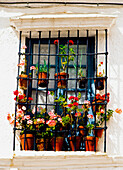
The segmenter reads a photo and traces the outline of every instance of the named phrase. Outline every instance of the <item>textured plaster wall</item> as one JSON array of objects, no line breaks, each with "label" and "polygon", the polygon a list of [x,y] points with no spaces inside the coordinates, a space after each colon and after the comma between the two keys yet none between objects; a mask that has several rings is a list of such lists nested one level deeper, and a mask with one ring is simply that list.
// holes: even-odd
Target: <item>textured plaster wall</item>
[{"label": "textured plaster wall", "polygon": [[[38,9],[30,9],[0,8],[0,157],[7,157],[11,158],[13,153],[12,149],[13,139],[12,127],[9,124],[6,118],[8,112],[14,113],[14,99],[13,92],[16,88],[17,65],[18,57],[18,34],[14,28],[10,27],[9,17],[19,15],[25,13],[47,13],[47,11],[52,12],[62,12],[85,13],[96,13],[113,14],[117,14],[118,16],[115,23],[109,31],[108,38],[108,49],[109,53],[108,60],[108,90],[111,94],[111,99],[109,107],[115,109],[118,107],[123,110],[123,78],[122,74],[123,70],[123,15],[123,8],[99,7],[76,7],[66,6],[58,8],[56,6],[50,7]],[[108,123],[107,146],[107,153],[112,154],[123,155],[123,147],[122,143],[123,139],[123,114],[119,115],[115,113],[113,117]],[[103,137],[99,142],[99,150],[103,152]],[[99,40],[100,38],[100,50],[105,47],[102,46],[103,35],[100,35]]]}]

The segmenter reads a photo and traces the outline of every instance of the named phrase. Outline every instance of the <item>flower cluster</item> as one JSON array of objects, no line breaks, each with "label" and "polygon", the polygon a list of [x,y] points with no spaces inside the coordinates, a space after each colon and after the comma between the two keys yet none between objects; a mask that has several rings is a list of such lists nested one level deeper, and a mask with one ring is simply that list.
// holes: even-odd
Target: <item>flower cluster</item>
[{"label": "flower cluster", "polygon": [[98,75],[96,76],[99,77],[103,77],[105,73],[104,72],[103,66],[103,62],[100,62],[97,68]]},{"label": "flower cluster", "polygon": [[22,103],[29,102],[33,100],[33,99],[34,98],[30,97],[27,98],[25,94],[23,94],[17,90],[16,90],[12,92],[14,93],[13,94],[17,97],[14,98],[15,101]]},{"label": "flower cluster", "polygon": [[98,95],[97,93],[94,100],[93,100],[94,102],[96,98],[96,102],[97,101],[101,100],[99,101],[104,102],[106,98],[107,103],[108,102],[111,101],[109,99],[110,93],[108,93],[105,95],[106,94],[102,95],[101,96],[98,92]]}]

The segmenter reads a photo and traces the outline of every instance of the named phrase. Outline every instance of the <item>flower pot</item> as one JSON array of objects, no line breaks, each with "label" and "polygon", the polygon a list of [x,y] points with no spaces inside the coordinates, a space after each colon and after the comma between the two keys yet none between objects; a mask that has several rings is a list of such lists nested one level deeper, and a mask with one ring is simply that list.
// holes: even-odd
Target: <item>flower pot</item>
[{"label": "flower pot", "polygon": [[79,88],[84,89],[82,88],[86,88],[87,84],[87,79],[83,77],[83,79],[82,77],[79,81]]},{"label": "flower pot", "polygon": [[[61,72],[57,74],[56,72],[54,76],[55,76],[55,80],[56,79],[58,75],[58,80],[57,84],[58,88],[62,89],[66,88],[66,84],[67,82],[66,78],[68,77],[69,79],[69,74],[67,75],[68,74],[64,72]],[[61,80],[62,79],[64,80]]]},{"label": "flower pot", "polygon": [[[95,135],[97,136],[95,137],[101,138],[103,133],[104,129],[95,129],[93,130],[94,134]],[[97,127],[95,128],[99,128],[101,127]]]},{"label": "flower pot", "polygon": [[[32,134],[25,134],[27,135],[24,134],[22,135],[20,135],[21,145],[22,150],[33,150],[34,146],[34,135]],[[25,141],[25,149],[24,146],[24,139]]]},{"label": "flower pot", "polygon": [[[69,140],[71,150],[74,151],[74,150],[78,151],[80,150],[81,140],[81,136],[76,136],[76,139],[75,136],[73,136],[68,138]],[[75,148],[76,149],[74,149],[74,148]]]},{"label": "flower pot", "polygon": [[[39,87],[47,87],[48,81],[49,80],[39,80],[38,83]],[[38,76],[39,79],[43,79],[41,78],[46,79],[47,77],[47,73],[45,72],[40,72]]]},{"label": "flower pot", "polygon": [[[93,110],[93,112],[95,112],[95,108],[96,108],[96,112],[100,111],[99,110],[99,106],[101,106],[100,110],[101,109],[104,109],[105,107],[105,105],[103,104],[100,105],[98,104],[96,106],[95,102],[96,101],[92,102],[93,106],[92,104]],[[105,102],[101,100],[97,100],[96,103],[104,103]]]},{"label": "flower pot", "polygon": [[[20,77],[19,81],[19,85],[20,89],[25,90],[27,90],[27,79],[23,79],[23,78],[28,78],[28,75],[22,74],[18,76]],[[30,84],[30,81],[29,82]],[[21,78],[22,78],[22,79],[21,79]]]},{"label": "flower pot", "polygon": [[79,131],[82,137],[83,135],[84,137],[84,126],[79,126]]},{"label": "flower pot", "polygon": [[64,137],[56,137],[56,143],[54,147],[54,142],[55,138],[53,137],[51,140],[51,144],[54,151],[55,148],[55,151],[62,151],[63,141],[64,143]]},{"label": "flower pot", "polygon": [[[36,142],[38,151],[44,151],[44,138],[43,138],[36,139]],[[48,139],[45,139],[45,150],[49,149],[48,148]]]},{"label": "flower pot", "polygon": [[[86,151],[94,151],[94,137],[92,136],[86,136],[85,141],[85,145]],[[99,138],[96,137],[96,149],[97,147],[97,146]]]},{"label": "flower pot", "polygon": [[103,90],[104,89],[104,85],[105,79],[103,78],[99,78],[95,80],[95,86],[97,90]]}]

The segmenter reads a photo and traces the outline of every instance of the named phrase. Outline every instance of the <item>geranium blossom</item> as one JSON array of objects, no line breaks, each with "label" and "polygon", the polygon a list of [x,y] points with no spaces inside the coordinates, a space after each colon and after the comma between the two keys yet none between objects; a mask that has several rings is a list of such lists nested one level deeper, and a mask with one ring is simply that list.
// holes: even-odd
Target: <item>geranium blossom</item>
[{"label": "geranium blossom", "polygon": [[23,95],[19,95],[19,100],[25,99],[24,98],[24,96]]},{"label": "geranium blossom", "polygon": [[50,95],[50,91],[48,91],[48,95]]},{"label": "geranium blossom", "polygon": [[25,119],[29,120],[30,119],[30,115],[25,115],[24,117],[24,121]]},{"label": "geranium blossom", "polygon": [[74,101],[73,106],[78,106],[78,104],[79,103],[75,102]]},{"label": "geranium blossom", "polygon": [[71,108],[73,105],[71,104],[67,104],[69,105],[67,106]]},{"label": "geranium blossom", "polygon": [[74,44],[73,40],[69,40],[69,45],[74,45]]},{"label": "geranium blossom", "polygon": [[100,62],[100,64],[103,64],[103,62]]},{"label": "geranium blossom", "polygon": [[33,121],[32,120],[28,120],[27,123],[28,124],[33,124]]},{"label": "geranium blossom", "polygon": [[16,66],[24,66],[25,64],[25,62],[23,61]]},{"label": "geranium blossom", "polygon": [[74,100],[79,101],[78,97],[74,97]]},{"label": "geranium blossom", "polygon": [[104,110],[102,109],[99,111],[102,113],[104,113]]},{"label": "geranium blossom", "polygon": [[32,97],[28,97],[28,100],[33,100],[33,98]]},{"label": "geranium blossom", "polygon": [[43,118],[42,118],[38,118],[37,121],[37,123],[41,124],[42,122],[44,125],[45,121]]},{"label": "geranium blossom", "polygon": [[93,115],[89,114],[86,116],[91,119],[93,119]]},{"label": "geranium blossom", "polygon": [[62,122],[62,118],[59,117],[58,120],[61,124]]},{"label": "geranium blossom", "polygon": [[54,120],[51,120],[47,121],[48,126],[50,127],[54,127],[56,125],[56,121]]},{"label": "geranium blossom", "polygon": [[18,96],[19,92],[20,91],[16,90],[12,92],[14,93],[13,94],[17,96]]},{"label": "geranium blossom", "polygon": [[122,110],[118,108],[115,110],[116,113],[121,114],[122,112]]},{"label": "geranium blossom", "polygon": [[84,104],[86,104],[90,105],[90,101],[86,100],[85,99]]},{"label": "geranium blossom", "polygon": [[26,45],[22,45],[22,48],[20,49],[27,49],[27,46]]},{"label": "geranium blossom", "polygon": [[30,69],[31,70],[35,70],[37,68],[35,66],[31,66]]},{"label": "geranium blossom", "polygon": [[26,110],[26,107],[24,106],[22,106],[22,110]]},{"label": "geranium blossom", "polygon": [[82,113],[78,112],[76,114],[75,112],[75,117],[78,117],[82,115],[80,114]]},{"label": "geranium blossom", "polygon": [[59,41],[60,40],[54,40],[54,44],[57,45]]},{"label": "geranium blossom", "polygon": [[71,100],[74,99],[74,96],[71,96],[67,99]]}]

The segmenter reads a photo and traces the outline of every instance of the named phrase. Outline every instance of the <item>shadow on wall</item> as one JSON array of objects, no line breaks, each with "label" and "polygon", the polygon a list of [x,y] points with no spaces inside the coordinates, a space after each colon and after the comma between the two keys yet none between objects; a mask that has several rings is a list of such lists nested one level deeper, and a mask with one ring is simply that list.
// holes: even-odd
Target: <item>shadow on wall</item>
[{"label": "shadow on wall", "polygon": [[[108,89],[111,94],[110,103],[108,107],[111,109],[115,110],[117,108],[123,109],[122,102],[123,104],[123,73],[122,75],[123,69],[123,28],[122,26],[122,31],[120,30],[115,26],[113,27],[112,27],[109,33],[109,47],[108,52],[109,50],[108,67]],[[113,116],[108,123],[107,138],[107,153],[110,154],[118,154],[118,155],[123,153],[123,147],[121,139],[123,139],[123,117],[122,113],[120,116],[118,113],[114,113]]]}]

